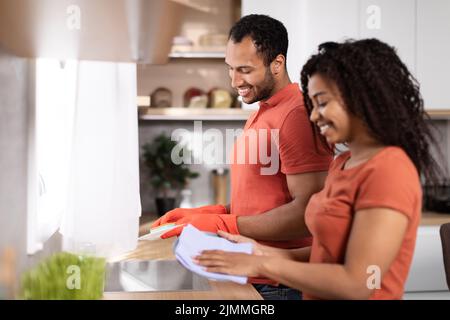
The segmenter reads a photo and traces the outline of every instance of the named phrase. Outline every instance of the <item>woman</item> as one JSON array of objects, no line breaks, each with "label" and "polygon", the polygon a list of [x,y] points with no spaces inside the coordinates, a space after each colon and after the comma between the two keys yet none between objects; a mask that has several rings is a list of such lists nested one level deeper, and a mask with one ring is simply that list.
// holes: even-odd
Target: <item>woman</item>
[{"label": "woman", "polygon": [[214,251],[206,251],[194,258],[197,263],[205,267],[208,271],[257,277],[266,277],[302,291],[305,299],[401,299],[412,259],[421,212],[422,199],[420,174],[429,182],[435,181],[439,170],[430,152],[430,144],[433,140],[424,119],[423,103],[417,83],[391,46],[374,39],[340,43],[325,43],[319,46],[319,53],[311,57],[302,70],[301,79],[305,102],[311,120],[329,145],[345,143],[349,150],[338,156],[331,165],[324,189],[312,197],[305,212],[306,225],[314,238],[312,247],[299,249],[283,250],[263,246],[250,239],[221,232],[221,236],[236,242],[254,242],[254,250],[252,255]]}]

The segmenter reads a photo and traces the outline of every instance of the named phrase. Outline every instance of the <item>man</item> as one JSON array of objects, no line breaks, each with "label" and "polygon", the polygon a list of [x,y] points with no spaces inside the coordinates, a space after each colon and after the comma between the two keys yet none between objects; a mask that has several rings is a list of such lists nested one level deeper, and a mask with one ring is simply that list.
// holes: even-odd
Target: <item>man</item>
[{"label": "man", "polygon": [[[323,148],[309,121],[298,84],[291,82],[287,73],[286,64],[288,41],[287,31],[281,22],[264,15],[249,15],[240,19],[230,31],[225,60],[228,66],[232,86],[246,103],[253,103],[259,101],[259,110],[250,117],[245,126],[243,135],[236,140],[231,167],[231,204],[227,206],[216,205],[190,209],[176,209],[169,212],[153,224],[154,227],[169,222],[180,224],[191,224],[204,231],[216,232],[220,230],[235,234],[240,234],[274,246],[286,248],[299,248],[311,245],[311,239],[304,220],[304,210],[311,195],[321,190],[332,156],[330,152]],[[243,150],[246,161],[255,153],[260,156],[260,144],[252,145],[245,140],[253,132],[259,133],[270,130],[266,143],[276,143],[277,153],[270,152],[271,160],[280,162],[280,168],[273,172],[267,174],[267,165],[259,157],[256,163],[237,161],[239,152]],[[301,297],[298,292],[283,286],[270,286],[269,282],[253,279],[252,283],[259,282],[263,284],[254,284],[265,299],[288,298],[293,299]],[[182,226],[166,233],[163,238],[180,235]],[[256,133],[258,142],[266,138]]]}]

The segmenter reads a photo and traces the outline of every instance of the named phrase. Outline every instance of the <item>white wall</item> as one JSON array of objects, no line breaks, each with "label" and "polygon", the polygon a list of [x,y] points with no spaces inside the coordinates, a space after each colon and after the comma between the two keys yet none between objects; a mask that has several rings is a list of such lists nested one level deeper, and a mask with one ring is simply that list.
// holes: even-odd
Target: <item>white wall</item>
[{"label": "white wall", "polygon": [[41,260],[45,256],[60,249],[61,239],[59,234],[55,234],[46,244],[42,251],[32,256],[27,256],[26,251],[28,178],[28,157],[31,128],[30,124],[33,120],[34,73],[34,64],[32,60],[16,57],[0,47],[0,252],[6,247],[12,247],[15,251],[17,259],[16,281],[19,286],[20,273]]},{"label": "white wall", "polygon": [[29,85],[29,77],[30,67],[28,61],[11,55],[0,47],[0,251],[7,246],[14,248],[18,257],[19,270],[25,266],[26,238],[27,184],[27,170],[28,126],[29,109],[28,98],[30,92]]}]

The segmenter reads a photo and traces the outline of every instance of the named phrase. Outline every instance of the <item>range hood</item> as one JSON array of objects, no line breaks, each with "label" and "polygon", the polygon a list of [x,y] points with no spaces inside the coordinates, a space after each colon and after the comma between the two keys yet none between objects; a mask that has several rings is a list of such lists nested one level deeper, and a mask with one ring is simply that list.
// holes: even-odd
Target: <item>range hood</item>
[{"label": "range hood", "polygon": [[179,28],[179,16],[186,4],[179,0],[0,0],[0,45],[16,55],[24,57],[44,57],[64,59],[94,60],[162,64],[167,62],[173,39]]}]

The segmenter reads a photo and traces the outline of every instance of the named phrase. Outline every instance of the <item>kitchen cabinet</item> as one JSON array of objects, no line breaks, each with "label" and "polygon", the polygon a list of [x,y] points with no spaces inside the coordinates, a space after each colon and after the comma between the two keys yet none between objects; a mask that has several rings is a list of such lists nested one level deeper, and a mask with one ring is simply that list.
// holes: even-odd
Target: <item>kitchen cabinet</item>
[{"label": "kitchen cabinet", "polygon": [[289,45],[287,59],[287,67],[291,80],[295,82],[299,82],[301,69],[304,64],[311,55],[317,51],[317,46],[321,43],[327,41],[340,41],[347,38],[358,38],[358,0],[335,1],[331,0],[284,0],[280,2],[276,2],[268,0],[242,0],[242,16],[253,13],[260,14],[265,14],[281,21],[285,26],[289,35]]},{"label": "kitchen cabinet", "polygon": [[347,39],[358,38],[358,0],[337,1],[329,0],[303,0],[300,9],[300,16],[295,17],[298,25],[293,37],[291,35],[291,43],[296,42],[300,44],[299,49],[294,46],[294,50],[291,55],[292,59],[298,59],[299,64],[297,73],[299,73],[304,65],[311,55],[317,53],[318,45],[324,42],[331,41],[339,42]]},{"label": "kitchen cabinet", "polygon": [[[398,51],[399,56],[419,82],[426,109],[431,115],[435,114],[440,118],[448,118],[448,114],[442,113],[442,110],[450,110],[450,96],[445,94],[447,77],[450,72],[450,63],[448,59],[450,52],[450,5],[449,0],[398,0],[394,1],[384,0],[360,0],[360,25],[360,38],[375,37],[396,47]],[[377,7],[379,11],[380,24],[376,27],[367,20],[377,14]]]},{"label": "kitchen cabinet", "polygon": [[442,291],[448,291],[448,287],[447,287],[443,262],[442,247],[439,232],[440,225],[431,225],[425,226],[421,225],[418,230],[415,251],[411,267],[407,281],[405,285],[405,292],[428,292],[433,291],[437,292]]},{"label": "kitchen cabinet", "polygon": [[[170,40],[171,48],[167,63],[162,65],[139,64],[137,68],[138,86],[137,96],[148,96],[157,89],[163,87],[169,89],[172,93],[172,107],[181,108],[184,104],[183,97],[186,91],[194,87],[207,92],[214,88],[224,89],[231,91],[227,65],[224,63],[225,57],[225,51],[229,30],[233,24],[240,16],[240,0],[210,0],[206,1],[190,0],[169,1],[182,5],[182,13],[176,23],[179,27],[175,37]],[[145,116],[145,120],[183,120],[182,115],[158,114],[151,113]],[[232,118],[242,119],[242,115],[226,115],[225,120]],[[203,120],[216,117],[207,111]],[[186,120],[190,120],[190,114]]]},{"label": "kitchen cabinet", "polygon": [[[267,0],[242,0],[242,15],[253,13],[266,14],[282,21],[288,30],[290,42],[287,60],[288,71],[292,81],[298,81],[301,69],[307,58],[317,51],[317,45],[325,41],[341,41],[347,38],[353,38],[357,39],[375,37],[396,47],[399,55],[419,82],[425,103],[425,108],[433,113],[438,113],[443,110],[450,110],[450,95],[446,94],[447,77],[450,73],[450,27],[450,0],[348,0],[344,1],[326,0],[286,0],[278,2]],[[439,113],[439,117],[448,118],[448,114]]]},{"label": "kitchen cabinet", "polygon": [[[243,16],[251,14],[265,14],[281,21],[285,26],[289,35],[289,43],[287,59],[287,69],[292,81],[298,82],[301,68],[301,61],[305,59],[303,52],[301,51],[302,47],[299,39],[303,36],[304,30],[301,26],[300,12],[302,12],[303,1],[290,0],[286,0],[275,3],[274,1],[268,0],[243,0],[241,6],[241,15]],[[252,108],[258,108],[255,104]]]},{"label": "kitchen cabinet", "polygon": [[417,234],[416,244],[412,263],[407,281],[405,285],[405,292],[404,299],[450,299],[450,293],[447,286],[443,261],[443,257],[442,246],[439,232],[440,226],[445,223],[450,223],[450,214],[437,213],[433,212],[423,212],[420,225]]},{"label": "kitchen cabinet", "polygon": [[397,48],[399,56],[413,74],[416,72],[416,11],[415,0],[359,0],[359,15],[360,19],[359,30],[360,28],[359,38],[376,38],[389,44]]},{"label": "kitchen cabinet", "polygon": [[[355,39],[375,37],[397,47],[401,56],[411,70],[415,71],[415,9],[414,0],[400,0],[396,1],[382,0],[349,0],[345,1],[325,0],[292,0],[283,1],[283,9],[271,1],[243,0],[242,15],[253,13],[267,14],[283,22],[288,30],[290,42],[288,53],[288,68],[291,78],[297,81],[300,70],[310,55],[316,52],[318,44],[328,41],[342,41],[346,39]],[[402,18],[398,18],[400,13]]]},{"label": "kitchen cabinet", "polygon": [[446,0],[417,0],[417,77],[421,85],[421,91],[427,108],[432,109],[450,109],[450,96],[448,93],[448,84],[450,72],[450,1]]}]

